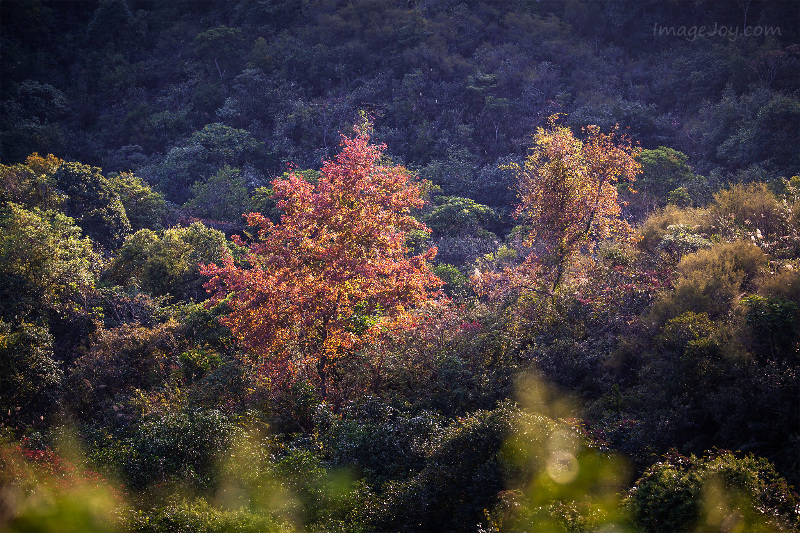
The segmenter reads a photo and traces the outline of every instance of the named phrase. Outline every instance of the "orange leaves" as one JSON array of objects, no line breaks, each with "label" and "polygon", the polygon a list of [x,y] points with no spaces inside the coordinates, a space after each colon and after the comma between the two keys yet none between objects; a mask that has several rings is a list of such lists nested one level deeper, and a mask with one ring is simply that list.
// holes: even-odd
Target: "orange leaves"
[{"label": "orange leaves", "polygon": [[312,184],[293,172],[286,178],[273,181],[273,192],[283,213],[279,224],[274,224],[258,213],[247,214],[249,226],[258,228],[258,241],[250,245],[249,269],[241,269],[230,263],[205,267],[214,301],[226,300],[231,310],[225,322],[243,343],[259,355],[291,365],[303,360],[316,375],[324,396],[328,373],[337,358],[357,350],[376,335],[408,322],[412,310],[431,299],[442,283],[430,270],[427,263],[435,254],[435,248],[417,257],[408,257],[405,242],[408,231],[428,229],[408,214],[423,204],[419,190],[407,169],[382,162],[383,146],[370,145],[368,132],[363,128],[352,138],[342,137],[342,152],[333,160],[325,162],[317,182]]},{"label": "orange leaves", "polygon": [[552,116],[546,128],[539,128],[534,136],[534,145],[523,167],[516,167],[520,202],[516,214],[526,220],[531,227],[525,243],[535,248],[527,263],[539,266],[540,281],[547,281],[550,291],[557,290],[565,274],[580,254],[591,254],[598,242],[609,239],[630,239],[633,234],[632,228],[620,216],[616,185],[619,181],[632,182],[641,168],[635,158],[640,149],[633,146],[627,138],[618,136],[613,132],[604,135],[595,125],[585,128],[586,137],[582,140],[575,137],[569,128],[556,124],[557,116]]}]

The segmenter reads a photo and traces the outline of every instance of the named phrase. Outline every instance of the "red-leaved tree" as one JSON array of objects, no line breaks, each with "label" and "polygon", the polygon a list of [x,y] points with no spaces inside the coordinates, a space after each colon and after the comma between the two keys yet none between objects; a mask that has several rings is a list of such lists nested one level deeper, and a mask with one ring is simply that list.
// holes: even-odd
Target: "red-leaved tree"
[{"label": "red-leaved tree", "polygon": [[310,183],[294,172],[272,184],[282,217],[276,225],[257,212],[246,215],[249,225],[258,228],[258,240],[249,246],[248,268],[237,267],[231,260],[203,267],[203,273],[211,278],[206,287],[212,294],[211,303],[226,301],[231,311],[223,320],[245,346],[261,358],[268,372],[305,372],[317,381],[322,398],[327,397],[330,374],[342,356],[355,352],[377,336],[413,324],[414,309],[435,298],[442,283],[427,266],[437,251],[433,247],[423,254],[410,257],[406,242],[409,231],[428,229],[409,214],[411,210],[422,206],[420,191],[408,169],[384,161],[384,146],[370,144],[369,125],[357,127],[353,139],[342,135],[341,152],[334,160],[325,162],[317,183]]}]

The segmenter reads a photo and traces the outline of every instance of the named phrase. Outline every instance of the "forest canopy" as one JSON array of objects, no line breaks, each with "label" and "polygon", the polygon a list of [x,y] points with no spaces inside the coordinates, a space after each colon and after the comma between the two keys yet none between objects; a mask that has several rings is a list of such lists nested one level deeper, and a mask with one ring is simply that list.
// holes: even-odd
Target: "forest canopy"
[{"label": "forest canopy", "polygon": [[0,2],[0,525],[2,531],[413,532],[574,532],[800,531],[800,185],[800,4],[794,1],[440,0],[11,0]]}]

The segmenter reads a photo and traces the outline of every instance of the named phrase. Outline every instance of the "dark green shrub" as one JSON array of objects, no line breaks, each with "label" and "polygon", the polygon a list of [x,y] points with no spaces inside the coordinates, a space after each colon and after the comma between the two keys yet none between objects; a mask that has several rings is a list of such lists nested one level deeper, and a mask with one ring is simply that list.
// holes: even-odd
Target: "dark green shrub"
[{"label": "dark green shrub", "polygon": [[472,528],[484,519],[484,510],[494,505],[507,477],[508,466],[501,452],[503,444],[515,428],[520,412],[510,404],[505,404],[492,411],[478,411],[466,418],[459,418],[433,436],[427,447],[424,468],[407,481],[391,481],[381,488],[381,492],[361,510],[363,520],[380,529],[412,531],[462,531]]},{"label": "dark green shrub", "polygon": [[647,470],[629,491],[624,504],[637,531],[662,533],[696,531],[796,531],[800,525],[800,509],[797,495],[791,492],[766,459],[749,456],[738,458],[732,453],[724,451],[699,458],[692,456],[686,457],[673,452]]},{"label": "dark green shrub", "polygon": [[76,222],[90,237],[104,246],[114,248],[122,244],[126,235],[131,231],[131,225],[120,197],[108,179],[102,175],[100,168],[71,162],[66,162],[59,166],[53,177],[58,188],[65,192],[67,197],[63,207],[65,214],[74,218]]},{"label": "dark green shrub", "polygon": [[742,302],[746,307],[745,318],[749,328],[749,338],[752,344],[760,352],[760,359],[782,360],[797,361],[800,350],[800,306],[794,302],[778,298],[770,298],[755,295],[744,298]]},{"label": "dark green shrub", "polygon": [[[694,177],[691,167],[687,164],[688,156],[671,148],[661,146],[652,150],[643,149],[638,159],[642,166],[641,176],[635,181],[636,189],[645,194],[650,195],[662,206],[666,203],[668,195],[672,191],[691,181]],[[677,202],[668,202],[679,205]]]},{"label": "dark green shrub", "polygon": [[206,180],[195,182],[192,186],[192,198],[183,207],[199,217],[219,221],[229,221],[238,224],[242,223],[242,215],[252,211],[250,204],[250,196],[245,178],[239,169],[225,165]]},{"label": "dark green shrub", "polygon": [[679,187],[669,192],[667,199],[668,204],[672,204],[681,207],[690,207],[692,204],[692,199],[686,187]]},{"label": "dark green shrub", "polygon": [[420,470],[425,464],[426,446],[434,434],[441,429],[442,420],[439,415],[425,411],[415,414],[404,413],[375,397],[368,396],[358,401],[348,404],[340,412],[338,417],[331,416],[327,421],[317,418],[317,441],[323,454],[333,465],[348,468],[357,472],[371,483],[378,485],[391,478],[402,478]]},{"label": "dark green shrub", "polygon": [[457,268],[449,264],[444,263],[434,266],[433,270],[436,275],[446,283],[442,288],[447,295],[452,298],[456,298],[469,296],[473,294],[470,280]]},{"label": "dark green shrub", "polygon": [[218,410],[184,411],[153,415],[135,425],[129,437],[122,439],[114,455],[116,463],[108,466],[118,467],[130,487],[141,489],[156,483],[179,481],[184,488],[202,491],[214,490],[219,480],[219,466],[227,451],[241,434],[241,429]]},{"label": "dark green shrub", "polygon": [[0,420],[13,425],[30,423],[42,416],[49,414],[55,406],[63,376],[63,370],[53,357],[53,338],[45,327],[38,327],[31,324],[23,324],[14,328],[0,320]]}]

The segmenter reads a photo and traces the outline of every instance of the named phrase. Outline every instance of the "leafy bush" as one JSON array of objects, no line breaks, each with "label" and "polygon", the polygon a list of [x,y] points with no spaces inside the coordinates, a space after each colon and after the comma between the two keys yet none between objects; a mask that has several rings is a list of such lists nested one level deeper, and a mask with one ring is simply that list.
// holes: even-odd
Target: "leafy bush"
[{"label": "leafy bush", "polygon": [[164,223],[167,212],[167,205],[162,195],[154,190],[131,172],[123,172],[119,173],[111,173],[107,176],[111,190],[119,196],[133,231],[145,228],[160,229]]},{"label": "leafy bush", "polygon": [[210,263],[221,263],[226,256],[230,256],[237,250],[236,246],[228,242],[222,232],[207,227],[198,221],[187,227],[174,227],[158,233],[148,229],[139,230],[127,240],[109,266],[105,276],[108,280],[121,285],[128,285],[136,280],[141,288],[157,296],[169,295],[174,298],[186,300],[204,300],[206,292],[202,285],[208,280],[199,274],[199,265]]},{"label": "leafy bush", "polygon": [[328,420],[317,418],[317,440],[322,453],[333,465],[354,470],[371,483],[378,485],[392,478],[402,478],[424,467],[426,446],[434,434],[441,429],[441,415],[425,411],[414,415],[402,412],[375,397],[368,396],[358,401],[350,403],[341,410],[338,417],[332,417]]},{"label": "leafy bush", "polygon": [[706,312],[714,319],[730,314],[741,292],[753,286],[754,281],[766,263],[766,255],[755,245],[745,240],[731,243],[724,243],[684,256],[678,265],[678,278],[674,284],[674,291],[664,293],[652,308],[651,317],[658,325],[687,311]]},{"label": "leafy bush", "polygon": [[433,273],[446,283],[442,288],[447,295],[452,298],[462,298],[473,294],[470,281],[459,269],[452,265],[443,263],[434,266]]},{"label": "leafy bush", "polygon": [[361,510],[363,520],[380,529],[420,531],[464,530],[472,527],[483,519],[483,510],[494,505],[498,494],[503,488],[508,466],[501,452],[503,444],[515,428],[521,412],[512,405],[507,403],[492,411],[477,411],[468,417],[455,420],[434,435],[427,446],[424,468],[408,480],[388,482]]},{"label": "leafy bush", "polygon": [[53,357],[53,338],[45,328],[26,323],[14,328],[0,320],[0,419],[11,425],[30,423],[42,416],[49,414],[55,407],[63,377],[63,370]]},{"label": "leafy bush", "polygon": [[169,412],[152,416],[136,424],[128,437],[121,439],[119,444],[106,456],[114,462],[108,466],[117,467],[131,488],[142,489],[157,483],[177,481],[185,488],[201,492],[215,489],[219,481],[219,466],[227,451],[242,434],[241,429],[218,410]]},{"label": "leafy bush", "polygon": [[800,307],[797,303],[778,298],[769,298],[755,295],[742,299],[746,309],[745,318],[749,328],[751,342],[762,354],[761,359],[797,361],[800,350]]},{"label": "leafy bush", "polygon": [[493,239],[493,235],[484,228],[492,228],[497,225],[498,217],[494,210],[471,199],[454,196],[438,196],[435,200],[436,205],[421,217],[421,221],[427,225],[433,231],[436,236],[445,235],[469,234]]},{"label": "leafy bush", "polygon": [[99,329],[96,340],[87,353],[77,359],[66,381],[66,386],[70,393],[65,399],[64,406],[75,416],[82,420],[95,420],[104,416],[120,417],[125,415],[132,416],[130,401],[141,390],[147,391],[164,387],[169,383],[171,367],[177,367],[177,351],[175,330],[177,326],[173,321],[168,323],[145,328],[139,324],[126,324],[109,330]]},{"label": "leafy bush", "polygon": [[679,187],[669,192],[667,199],[667,203],[675,205],[682,208],[688,207],[692,205],[692,199],[686,187]]},{"label": "leafy bush", "polygon": [[272,516],[258,511],[245,509],[231,510],[220,509],[212,506],[205,499],[200,498],[193,500],[186,500],[157,507],[150,510],[136,512],[128,520],[127,527],[129,531],[139,533],[286,533],[296,531],[289,525],[279,521]]},{"label": "leafy bush", "polygon": [[225,165],[205,181],[196,181],[192,186],[192,198],[183,207],[199,217],[220,221],[228,221],[241,224],[243,215],[251,211],[250,204],[250,197],[245,179],[240,170],[229,166]]},{"label": "leafy bush", "polygon": [[75,219],[77,224],[93,239],[106,247],[115,248],[122,244],[126,235],[131,231],[131,226],[119,194],[114,189],[109,180],[101,174],[101,168],[70,162],[66,162],[59,166],[53,177],[59,189],[65,192],[67,197],[63,207],[65,213]]},{"label": "leafy bush", "polygon": [[758,233],[760,237],[768,238],[783,234],[786,230],[787,221],[781,204],[774,194],[765,183],[753,183],[749,184],[737,184],[728,189],[721,190],[714,195],[714,201],[709,208],[709,222],[715,225],[718,231],[728,238]]},{"label": "leafy bush", "polygon": [[716,269],[722,266],[735,272],[742,272],[744,288],[752,288],[752,283],[766,263],[766,257],[762,250],[751,242],[745,241],[734,241],[736,242],[719,244],[708,249],[699,251],[684,257],[678,265],[678,274],[685,275],[695,271],[704,271]]},{"label": "leafy bush", "polygon": [[16,320],[22,316],[35,317],[52,310],[61,314],[73,312],[94,289],[97,266],[100,260],[88,238],[81,237],[81,229],[75,225],[74,220],[56,211],[28,210],[16,204],[8,203],[0,208],[0,314],[8,320]]},{"label": "leafy bush", "polygon": [[638,228],[637,232],[640,238],[639,245],[644,250],[653,253],[657,251],[658,247],[666,235],[671,232],[670,227],[695,228],[703,219],[704,211],[699,209],[685,208],[678,207],[677,205],[669,204],[663,209],[650,214]]},{"label": "leafy bush", "polygon": [[683,153],[668,147],[661,146],[652,150],[642,150],[639,156],[639,160],[642,166],[642,173],[636,182],[636,188],[646,194],[652,195],[661,206],[665,205],[669,193],[693,180],[694,176],[690,167],[687,163],[688,157]]},{"label": "leafy bush", "polygon": [[161,162],[143,168],[139,171],[149,182],[159,184],[167,199],[181,205],[189,199],[189,192],[191,187],[197,180],[209,178],[226,165],[235,168],[243,168],[246,162],[257,159],[263,148],[263,143],[258,142],[247,130],[235,129],[220,123],[212,123],[193,133],[190,138],[183,140],[168,151]]},{"label": "leafy bush", "polygon": [[18,164],[11,166],[0,165],[0,200],[13,202],[24,206],[29,209],[36,207],[43,209],[55,208],[63,202],[64,198],[56,189],[56,184],[52,174],[64,161],[50,154],[44,158],[37,153],[33,153],[26,159],[24,164]]},{"label": "leafy bush", "polygon": [[671,453],[645,471],[628,493],[624,503],[637,531],[667,533],[675,532],[732,530],[749,531],[796,531],[800,526],[800,510],[798,496],[790,491],[766,459],[749,456],[738,458],[732,453],[724,451],[699,458]]},{"label": "leafy bush", "polygon": [[711,246],[712,242],[702,235],[698,234],[696,229],[685,224],[675,224],[667,227],[665,233],[658,244],[657,249],[666,252],[670,257],[678,259],[687,254],[696,252],[700,250]]}]

